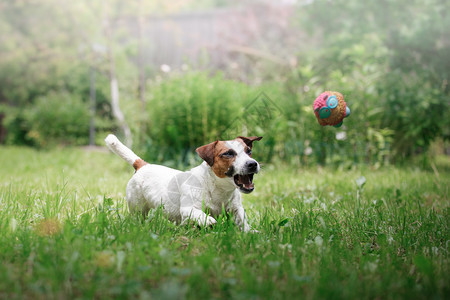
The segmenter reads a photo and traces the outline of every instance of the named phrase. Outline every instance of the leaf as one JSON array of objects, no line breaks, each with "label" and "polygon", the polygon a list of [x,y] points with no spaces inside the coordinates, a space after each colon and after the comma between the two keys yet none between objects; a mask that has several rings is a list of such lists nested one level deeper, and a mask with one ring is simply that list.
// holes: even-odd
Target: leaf
[{"label": "leaf", "polygon": [[282,227],[286,225],[289,221],[289,218],[286,218],[282,220],[278,223],[278,226]]}]

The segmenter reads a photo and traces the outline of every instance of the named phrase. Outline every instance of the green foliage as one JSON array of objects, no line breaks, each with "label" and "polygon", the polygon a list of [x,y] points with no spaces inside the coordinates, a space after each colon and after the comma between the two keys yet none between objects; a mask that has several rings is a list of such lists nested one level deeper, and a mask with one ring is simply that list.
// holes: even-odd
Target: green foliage
[{"label": "green foliage", "polygon": [[67,148],[48,151],[37,151],[29,148],[1,147],[0,152],[0,260],[0,292],[3,298],[133,298],[222,299],[239,298],[284,299],[301,297],[306,299],[329,298],[345,299],[404,298],[424,299],[445,298],[450,292],[447,280],[449,271],[448,252],[449,219],[448,184],[450,178],[448,157],[440,157],[446,168],[437,163],[438,176],[430,170],[391,167],[378,169],[358,168],[352,171],[339,171],[333,168],[314,169],[267,165],[255,178],[256,191],[243,199],[251,225],[260,233],[248,234],[240,232],[231,219],[221,216],[214,228],[205,230],[172,224],[159,210],[152,211],[146,220],[129,214],[124,197],[126,183],[134,170],[115,155]]},{"label": "green foliage", "polygon": [[[389,156],[393,130],[380,122],[384,109],[376,88],[375,82],[384,76],[386,65],[386,48],[382,46],[380,39],[376,36],[368,34],[350,46],[342,47],[341,40],[329,45],[327,51],[321,51],[317,53],[304,53],[301,59],[304,63],[295,70],[285,83],[285,90],[292,91],[291,97],[296,97],[295,105],[301,109],[290,108],[288,116],[289,124],[289,135],[284,137],[287,143],[297,143],[299,148],[287,146],[288,153],[287,157],[298,157],[303,163],[316,162],[348,165],[354,163],[366,162],[384,164]],[[344,125],[340,128],[320,127],[312,111],[312,105],[315,98],[321,93],[327,90],[338,91],[342,93],[347,104],[351,110],[351,116],[344,120]]]},{"label": "green foliage", "polygon": [[43,97],[39,97],[32,106],[19,112],[16,118],[13,118],[7,126],[13,130],[18,127],[23,128],[22,132],[26,132],[25,136],[23,136],[24,142],[40,147],[52,145],[56,143],[66,143],[80,145],[86,144],[89,134],[89,120],[90,116],[88,107],[81,99],[77,98],[72,94],[64,93],[53,93]]},{"label": "green foliage", "polygon": [[155,158],[155,153],[162,155],[161,160],[179,158],[178,154],[192,152],[197,147],[206,143],[220,139],[233,121],[241,116],[245,103],[255,95],[252,89],[245,84],[226,79],[220,74],[209,76],[204,72],[188,72],[173,75],[161,81],[155,81],[149,88],[151,95],[147,104],[148,109],[147,128],[148,143],[146,147],[148,157]]},{"label": "green foliage", "polygon": [[[14,105],[26,105],[36,98],[54,90],[61,90],[71,85],[72,80],[80,65],[80,61],[77,55],[82,54],[76,46],[83,37],[76,32],[77,27],[71,14],[67,14],[67,5],[56,5],[50,1],[43,1],[25,4],[20,2],[1,1],[0,20],[1,39],[0,46],[0,91],[0,102],[5,102]],[[57,19],[58,24],[54,25]]]},{"label": "green foliage", "polygon": [[386,81],[379,91],[380,97],[383,101],[383,105],[385,109],[381,120],[383,125],[389,128],[395,128],[393,148],[395,156],[410,156],[416,153],[420,153],[427,149],[431,142],[437,137],[444,135],[444,131],[450,124],[447,117],[450,113],[450,108],[446,105],[444,97],[440,90],[430,86],[429,82],[422,82],[422,79],[417,76],[399,76],[398,72],[394,72],[386,76]]},{"label": "green foliage", "polygon": [[[447,116],[450,111],[448,100],[449,94],[450,63],[449,58],[450,46],[447,41],[449,20],[444,16],[450,7],[448,3],[440,1],[409,1],[405,2],[393,0],[372,3],[357,1],[318,1],[313,2],[302,10],[302,23],[313,34],[318,35],[322,44],[310,62],[313,72],[308,79],[314,79],[314,84],[327,87],[333,85],[334,89],[342,91],[358,102],[351,105],[353,113],[351,117],[352,127],[360,132],[358,139],[361,141],[361,134],[365,137],[368,149],[374,149],[376,153],[388,153],[392,150],[393,157],[406,157],[425,151],[433,140],[439,136],[449,139],[449,122]],[[370,132],[377,132],[377,141],[370,141]],[[337,16],[332,22],[323,22],[330,19],[330,15]],[[379,142],[380,140],[389,141],[388,144]],[[385,144],[384,148],[379,148],[380,144]]]},{"label": "green foliage", "polygon": [[[0,110],[5,116],[5,121],[0,126],[6,128],[7,134],[6,143],[45,146],[52,144],[84,144],[88,141],[86,127],[90,122],[86,122],[86,101],[89,97],[90,66],[98,66],[97,74],[102,74],[100,58],[93,55],[91,42],[86,38],[85,31],[94,36],[100,28],[96,23],[97,16],[91,15],[89,3],[67,3],[59,6],[54,0],[49,1],[39,1],[26,4],[20,1],[0,1],[0,29],[2,33],[0,39]],[[97,76],[96,88],[97,94],[96,117],[99,130],[112,129],[107,95],[109,91],[105,75]],[[43,113],[42,118],[36,114]],[[95,41],[101,43],[100,38]]]}]

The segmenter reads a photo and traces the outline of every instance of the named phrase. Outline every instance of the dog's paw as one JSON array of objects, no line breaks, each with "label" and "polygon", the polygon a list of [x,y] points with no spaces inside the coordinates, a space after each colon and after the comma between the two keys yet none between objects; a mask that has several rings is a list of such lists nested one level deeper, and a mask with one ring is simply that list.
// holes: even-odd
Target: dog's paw
[{"label": "dog's paw", "polygon": [[207,216],[207,217],[204,223],[204,227],[210,227],[216,224],[217,224],[217,222],[213,217]]},{"label": "dog's paw", "polygon": [[217,222],[214,218],[209,216],[206,216],[196,220],[195,222],[196,226],[200,229],[203,228],[210,228],[214,226]]}]

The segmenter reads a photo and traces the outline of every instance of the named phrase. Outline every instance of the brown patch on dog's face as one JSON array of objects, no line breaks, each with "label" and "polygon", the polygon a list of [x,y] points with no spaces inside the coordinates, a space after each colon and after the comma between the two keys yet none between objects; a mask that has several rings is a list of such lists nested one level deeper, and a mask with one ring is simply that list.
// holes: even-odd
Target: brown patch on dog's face
[{"label": "brown patch on dog's face", "polygon": [[133,166],[137,172],[141,167],[142,167],[148,164],[148,163],[141,159],[136,159],[134,163],[133,162]]},{"label": "brown patch on dog's face", "polygon": [[224,141],[217,141],[212,143],[202,146],[196,149],[196,151],[199,155],[212,169],[215,174],[220,178],[225,178],[231,167],[236,158],[237,154],[234,150],[229,148]]},{"label": "brown patch on dog's face", "polygon": [[214,153],[214,163],[212,167],[213,172],[220,178],[225,178],[231,167],[236,158],[237,154],[234,150],[229,148],[224,141],[219,141],[216,145]]}]

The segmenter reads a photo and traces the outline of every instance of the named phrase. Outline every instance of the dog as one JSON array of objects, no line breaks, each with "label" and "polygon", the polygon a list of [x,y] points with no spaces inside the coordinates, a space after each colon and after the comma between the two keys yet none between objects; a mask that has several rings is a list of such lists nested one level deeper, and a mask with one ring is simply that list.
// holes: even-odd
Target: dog
[{"label": "dog", "polygon": [[130,213],[142,212],[145,216],[150,210],[161,206],[168,218],[178,224],[184,224],[194,221],[198,226],[205,227],[211,226],[217,223],[215,218],[221,214],[223,209],[234,216],[235,223],[242,231],[247,232],[251,230],[242,204],[241,193],[251,193],[254,189],[253,176],[260,171],[260,165],[252,156],[253,142],[261,140],[262,136],[244,137],[240,136],[233,140],[223,141],[216,141],[200,147],[195,150],[203,161],[200,165],[185,172],[160,165],[147,163],[119,141],[116,136],[109,134],[105,140],[107,147],[134,167],[135,172],[126,187],[126,197]]}]

